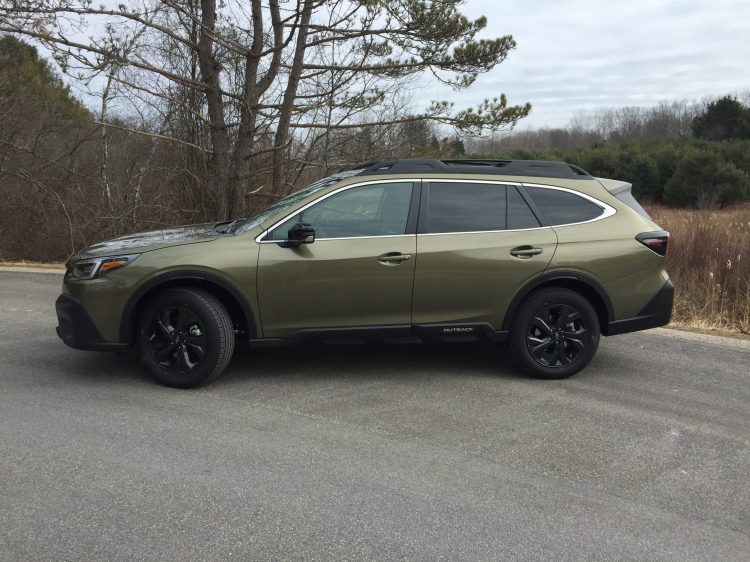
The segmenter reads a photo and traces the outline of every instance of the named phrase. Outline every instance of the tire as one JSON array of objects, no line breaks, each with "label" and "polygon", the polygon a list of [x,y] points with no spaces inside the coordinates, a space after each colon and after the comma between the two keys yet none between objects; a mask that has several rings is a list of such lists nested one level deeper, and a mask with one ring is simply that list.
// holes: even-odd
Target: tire
[{"label": "tire", "polygon": [[516,312],[511,325],[511,332],[508,344],[512,361],[521,372],[535,378],[546,379],[561,379],[571,376],[587,365],[596,353],[600,337],[600,326],[597,314],[590,302],[580,294],[567,289],[553,287],[536,291],[529,295]]},{"label": "tire", "polygon": [[159,294],[151,300],[139,316],[137,338],[138,347],[142,360],[155,378],[164,385],[180,388],[191,388],[205,384],[215,378],[224,371],[232,356],[235,342],[233,324],[228,312],[219,300],[209,293],[197,289],[175,288]]}]

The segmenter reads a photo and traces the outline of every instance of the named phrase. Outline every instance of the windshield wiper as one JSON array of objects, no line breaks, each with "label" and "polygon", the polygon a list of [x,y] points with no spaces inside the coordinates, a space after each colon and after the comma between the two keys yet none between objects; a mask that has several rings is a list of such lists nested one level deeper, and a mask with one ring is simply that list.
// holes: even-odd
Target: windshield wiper
[{"label": "windshield wiper", "polygon": [[234,219],[236,220],[226,221],[218,223],[214,226],[214,230],[218,233],[223,234],[228,234],[232,233],[239,222],[239,219]]}]

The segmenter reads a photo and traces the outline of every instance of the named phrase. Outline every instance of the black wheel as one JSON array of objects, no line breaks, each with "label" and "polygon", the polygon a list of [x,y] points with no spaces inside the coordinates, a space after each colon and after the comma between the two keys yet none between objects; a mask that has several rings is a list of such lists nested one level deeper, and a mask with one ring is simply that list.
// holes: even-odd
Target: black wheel
[{"label": "black wheel", "polygon": [[219,375],[227,366],[234,350],[234,331],[231,319],[221,302],[212,295],[201,290],[177,288],[165,291],[151,300],[139,318],[138,335],[138,344],[141,357],[153,375],[165,385],[182,388],[189,388],[204,384]]},{"label": "black wheel", "polygon": [[573,375],[588,364],[595,354],[600,339],[600,327],[598,317],[592,305],[581,295],[571,290],[559,288],[548,288],[533,292],[519,308],[514,317],[511,327],[509,346],[512,360],[521,371],[536,378],[559,379]]}]

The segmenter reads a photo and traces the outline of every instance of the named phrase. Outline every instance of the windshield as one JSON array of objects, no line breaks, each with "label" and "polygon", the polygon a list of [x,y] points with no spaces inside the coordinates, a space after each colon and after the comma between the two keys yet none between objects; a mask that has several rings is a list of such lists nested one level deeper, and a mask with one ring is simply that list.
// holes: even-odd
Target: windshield
[{"label": "windshield", "polygon": [[362,171],[358,169],[343,172],[326,177],[274,203],[252,217],[241,221],[235,229],[236,233],[247,231],[265,222],[277,214],[281,214],[286,208],[290,208],[298,202],[314,193],[332,185],[341,180],[357,174]]}]

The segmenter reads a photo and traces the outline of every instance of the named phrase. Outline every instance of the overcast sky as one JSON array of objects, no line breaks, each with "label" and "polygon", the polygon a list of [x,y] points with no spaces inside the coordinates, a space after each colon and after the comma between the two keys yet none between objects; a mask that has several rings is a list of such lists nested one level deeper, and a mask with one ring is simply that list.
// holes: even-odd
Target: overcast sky
[{"label": "overcast sky", "polygon": [[506,61],[491,72],[479,77],[469,90],[457,93],[450,90],[426,89],[429,99],[449,99],[462,107],[505,92],[510,103],[532,102],[532,113],[518,128],[564,125],[576,113],[604,107],[633,105],[650,106],[662,100],[693,99],[750,89],[750,0],[522,0],[468,0],[461,10],[469,17],[488,16],[486,38],[512,34],[518,45]]}]

